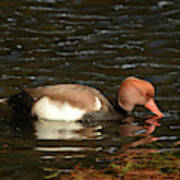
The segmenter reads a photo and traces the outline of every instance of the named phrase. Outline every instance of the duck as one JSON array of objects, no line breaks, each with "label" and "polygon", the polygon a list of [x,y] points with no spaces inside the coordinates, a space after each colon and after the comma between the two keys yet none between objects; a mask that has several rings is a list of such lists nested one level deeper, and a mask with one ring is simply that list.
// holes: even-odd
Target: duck
[{"label": "duck", "polygon": [[131,76],[124,79],[120,85],[118,90],[117,97],[117,106],[115,107],[98,89],[88,86],[80,84],[59,84],[46,86],[42,86],[33,88],[26,88],[18,93],[7,98],[1,99],[0,102],[7,103],[16,114],[27,114],[31,117],[35,117],[37,119],[51,120],[58,121],[78,121],[84,119],[104,120],[111,119],[111,120],[118,119],[123,115],[131,114],[137,104],[143,106],[159,117],[163,117],[163,114],[158,107],[154,99],[155,93],[155,89],[153,85],[149,82],[139,78]]}]

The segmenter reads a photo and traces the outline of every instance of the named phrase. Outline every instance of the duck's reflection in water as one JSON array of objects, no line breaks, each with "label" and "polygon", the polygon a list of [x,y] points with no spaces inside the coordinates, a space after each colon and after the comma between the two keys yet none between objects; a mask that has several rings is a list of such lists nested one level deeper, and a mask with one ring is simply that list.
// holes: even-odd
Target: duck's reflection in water
[{"label": "duck's reflection in water", "polygon": [[[160,124],[158,122],[159,117],[155,116],[150,116],[152,117],[146,117],[145,120],[145,124],[142,126],[136,124],[135,126],[130,126],[127,124],[121,125],[119,129],[119,131],[122,136],[126,136],[131,137],[129,136],[136,137],[140,137],[139,139],[134,141],[129,144],[124,144],[126,145],[122,146],[121,150],[126,152],[127,153],[132,153],[130,152],[139,153],[158,153],[158,150],[149,148],[139,148],[139,146],[152,143],[153,142],[158,141],[159,137],[155,137],[151,134],[155,131],[156,127],[160,126]],[[126,122],[131,122],[132,124],[133,119],[134,118],[127,118],[123,120]],[[138,148],[133,148],[136,147]]]},{"label": "duck's reflection in water", "polygon": [[101,138],[102,133],[98,130],[101,130],[102,126],[88,127],[83,126],[83,124],[78,122],[72,122],[60,121],[62,122],[54,121],[39,120],[34,123],[34,132],[36,139],[41,140],[74,140],[97,139]]},{"label": "duck's reflection in water", "polygon": [[[35,150],[42,153],[41,159],[46,159],[79,158],[83,158],[87,155],[94,153],[101,152],[107,152],[107,149],[111,149],[113,146],[117,150],[131,151],[135,147],[145,144],[153,142],[158,140],[158,138],[152,136],[152,133],[159,124],[157,121],[158,119],[156,116],[148,117],[143,125],[139,125],[138,120],[132,116],[129,116],[120,122],[101,121],[91,122],[74,122],[56,121],[38,120],[32,121],[21,119],[21,120],[16,117],[17,124],[14,124],[15,129],[22,133],[26,134],[32,134],[36,140],[35,146]],[[130,137],[131,141],[127,141],[126,143],[121,143],[126,137]],[[133,151],[139,151],[142,149],[136,148]],[[27,128],[28,130],[24,129]]]}]

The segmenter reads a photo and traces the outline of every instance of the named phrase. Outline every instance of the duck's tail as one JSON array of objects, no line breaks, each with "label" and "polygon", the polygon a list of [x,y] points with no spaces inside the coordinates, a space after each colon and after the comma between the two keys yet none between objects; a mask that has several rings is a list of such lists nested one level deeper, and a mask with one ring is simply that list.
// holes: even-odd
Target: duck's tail
[{"label": "duck's tail", "polygon": [[8,99],[6,98],[1,98],[0,100],[0,104],[6,104]]}]

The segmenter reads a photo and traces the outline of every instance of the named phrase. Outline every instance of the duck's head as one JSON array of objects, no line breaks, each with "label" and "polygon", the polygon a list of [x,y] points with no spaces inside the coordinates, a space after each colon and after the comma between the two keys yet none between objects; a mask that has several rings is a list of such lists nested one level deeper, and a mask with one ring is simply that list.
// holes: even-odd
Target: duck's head
[{"label": "duck's head", "polygon": [[132,112],[132,111],[136,105],[141,105],[148,109],[155,114],[160,117],[164,116],[163,115],[163,114],[159,109],[156,104],[154,100],[155,92],[155,90],[152,84],[144,80],[137,78],[133,77],[129,77],[125,79],[120,86],[118,93],[118,103],[124,110],[128,112]]}]

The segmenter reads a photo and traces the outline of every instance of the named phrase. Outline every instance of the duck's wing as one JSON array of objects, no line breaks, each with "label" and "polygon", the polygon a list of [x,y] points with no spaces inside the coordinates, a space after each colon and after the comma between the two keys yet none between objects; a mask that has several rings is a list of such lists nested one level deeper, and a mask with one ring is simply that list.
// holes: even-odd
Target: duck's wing
[{"label": "duck's wing", "polygon": [[108,111],[114,108],[112,106],[106,97],[98,90],[94,88],[91,87],[78,84],[60,84],[58,85],[47,86],[28,89],[23,90],[28,93],[32,97],[34,101],[37,101],[43,97],[47,97],[57,102],[58,103],[68,103],[73,106],[82,109],[86,109],[87,112],[97,111],[99,110]]}]

